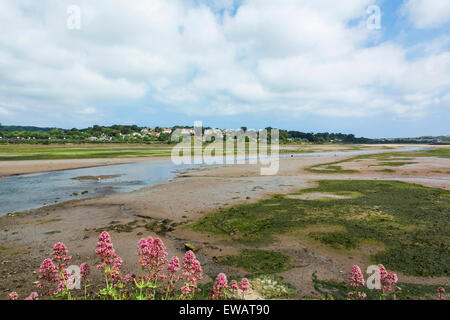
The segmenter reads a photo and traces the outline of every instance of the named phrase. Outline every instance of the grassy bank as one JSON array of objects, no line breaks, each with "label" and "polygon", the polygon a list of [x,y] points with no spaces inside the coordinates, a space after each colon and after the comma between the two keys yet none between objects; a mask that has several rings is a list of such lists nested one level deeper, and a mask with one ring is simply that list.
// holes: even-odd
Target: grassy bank
[{"label": "grassy bank", "polygon": [[38,160],[73,159],[87,159],[104,158],[135,157],[158,156],[170,156],[171,146],[113,146],[109,145],[99,146],[98,145],[92,146],[79,145],[69,146],[41,146],[19,145],[0,145],[0,161]]}]

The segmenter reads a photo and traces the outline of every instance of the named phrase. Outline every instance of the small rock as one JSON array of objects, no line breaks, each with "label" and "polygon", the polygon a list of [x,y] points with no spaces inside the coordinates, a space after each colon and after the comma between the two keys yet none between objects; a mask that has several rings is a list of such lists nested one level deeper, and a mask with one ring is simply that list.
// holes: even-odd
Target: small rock
[{"label": "small rock", "polygon": [[184,246],[186,251],[193,250],[191,251],[195,252],[199,249],[198,248],[190,243],[185,243]]}]

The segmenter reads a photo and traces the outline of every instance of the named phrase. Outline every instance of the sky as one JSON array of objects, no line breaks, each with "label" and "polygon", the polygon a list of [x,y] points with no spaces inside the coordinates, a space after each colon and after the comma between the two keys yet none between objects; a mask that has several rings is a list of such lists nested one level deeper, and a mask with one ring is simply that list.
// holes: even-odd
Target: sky
[{"label": "sky", "polygon": [[450,135],[450,0],[195,0],[38,0],[1,0],[0,6],[0,122],[4,125],[29,125],[68,128],[82,128],[94,125],[131,124],[155,126],[193,125],[194,121],[202,121],[205,126],[233,129],[243,126],[254,129],[270,127],[311,132],[343,132],[372,138],[413,137],[428,135]]}]

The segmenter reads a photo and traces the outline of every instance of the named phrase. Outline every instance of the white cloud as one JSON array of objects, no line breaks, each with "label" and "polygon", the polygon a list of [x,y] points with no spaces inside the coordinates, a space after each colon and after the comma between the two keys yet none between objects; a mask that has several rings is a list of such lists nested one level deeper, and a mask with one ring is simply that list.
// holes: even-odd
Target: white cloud
[{"label": "white cloud", "polygon": [[[245,0],[234,15],[234,1],[118,0],[77,1],[82,11],[82,30],[67,30],[66,25],[66,8],[72,1],[55,1],[5,0],[0,3],[0,18],[2,30],[0,34],[0,115],[14,117],[14,112],[26,108],[32,113],[56,118],[107,116],[108,105],[121,106],[146,105],[148,97],[167,108],[189,115],[234,115],[242,113],[277,112],[281,110],[293,114],[306,113],[336,116],[365,116],[384,113],[421,116],[442,103],[449,90],[450,59],[445,47],[434,42],[421,44],[422,57],[413,61],[406,59],[407,49],[391,41],[367,48],[365,44],[374,34],[365,27],[366,9],[373,0],[348,0],[336,7],[334,0],[279,0]],[[348,22],[360,19],[360,23],[350,28]],[[146,108],[136,107],[136,112],[145,112]],[[434,17],[435,22],[443,19]]]},{"label": "white cloud", "polygon": [[430,28],[434,28],[439,27],[445,24],[450,22],[450,1],[446,0],[406,0],[402,8],[402,12],[407,15],[411,23],[416,27],[421,29]]},{"label": "white cloud", "polygon": [[10,112],[6,109],[2,107],[0,107],[0,115],[6,116],[10,114]]}]

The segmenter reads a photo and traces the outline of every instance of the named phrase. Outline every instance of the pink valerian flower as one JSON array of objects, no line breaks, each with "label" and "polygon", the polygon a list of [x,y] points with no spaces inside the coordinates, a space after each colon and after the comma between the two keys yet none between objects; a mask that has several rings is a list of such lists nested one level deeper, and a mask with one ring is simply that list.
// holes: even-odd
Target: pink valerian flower
[{"label": "pink valerian flower", "polygon": [[53,283],[60,283],[60,278],[59,274],[58,269],[53,263],[52,259],[45,259],[41,265],[39,273],[39,277],[42,281],[38,283],[38,287],[41,291],[41,295],[47,295],[51,296],[57,293],[53,288]]},{"label": "pink valerian flower", "polygon": [[[40,267],[40,271],[39,278],[41,280],[37,285],[41,292],[41,296],[52,296],[57,294],[69,288],[73,282],[70,273],[66,270],[62,266],[60,270],[57,265],[56,267],[51,259],[45,259]],[[61,264],[58,265],[61,266]]]},{"label": "pink valerian flower", "polygon": [[228,287],[226,274],[220,273],[217,278],[212,290],[210,293],[210,299],[215,300],[219,300],[226,297],[226,290]]},{"label": "pink valerian flower", "polygon": [[114,261],[114,262],[110,270],[110,277],[111,277],[113,281],[119,281],[122,279],[120,271],[120,268],[123,262],[121,258],[119,257],[117,257]]},{"label": "pink valerian flower", "polygon": [[378,267],[379,271],[381,286],[382,286],[381,290],[380,290],[382,294],[398,290],[399,288],[395,285],[398,281],[398,277],[396,273],[390,273],[386,270],[384,266],[380,264]]},{"label": "pink valerian flower", "polygon": [[250,289],[250,284],[248,280],[245,278],[243,278],[239,286],[239,290],[243,297],[244,298],[246,294],[248,294],[251,288]]},{"label": "pink valerian flower", "polygon": [[438,294],[438,299],[443,300],[445,300],[445,297],[444,299],[443,294],[445,294],[445,289],[443,287],[439,287],[437,290]]},{"label": "pink valerian flower", "polygon": [[82,263],[80,266],[80,272],[81,278],[84,283],[86,283],[90,282],[89,276],[90,274],[90,268],[88,264],[86,263]]},{"label": "pink valerian flower", "polygon": [[17,292],[14,291],[12,292],[8,295],[8,300],[18,300],[19,296]]},{"label": "pink valerian flower", "polygon": [[115,252],[115,250],[111,241],[111,239],[108,233],[106,232],[102,232],[99,237],[98,239],[97,246],[95,251],[98,256],[99,256],[101,264],[96,267],[101,270],[105,270],[105,268],[110,267],[114,262],[118,256]]},{"label": "pink valerian flower", "polygon": [[229,288],[231,292],[231,299],[236,299],[236,294],[238,291],[239,287],[238,283],[234,280],[232,280],[229,285]]},{"label": "pink valerian flower", "polygon": [[167,268],[167,275],[169,279],[168,282],[166,289],[166,295],[169,295],[173,289],[175,285],[175,284],[178,280],[182,279],[182,276],[176,276],[177,273],[180,269],[180,263],[179,259],[175,255],[171,260]]},{"label": "pink valerian flower", "polygon": [[59,293],[69,289],[73,284],[75,279],[71,277],[71,275],[66,269],[62,269],[59,273],[58,286],[58,288],[55,293]]},{"label": "pink valerian flower", "polygon": [[136,279],[136,275],[132,274],[134,275],[129,275],[129,274],[124,277],[124,282],[127,283],[134,283],[134,279]]},{"label": "pink valerian flower", "polygon": [[186,296],[190,294],[191,293],[191,289],[187,286],[183,286],[181,289],[182,294]]},{"label": "pink valerian flower", "polygon": [[168,269],[168,274],[170,278],[174,277],[176,273],[180,270],[180,263],[178,257],[173,257],[169,264]]},{"label": "pink valerian flower", "polygon": [[360,286],[364,286],[365,282],[365,281],[360,268],[356,265],[354,265],[350,274],[349,283],[352,287],[356,288]]},{"label": "pink valerian flower", "polygon": [[148,239],[141,239],[139,243],[139,248],[138,255],[141,256],[140,263],[142,267],[148,270],[152,278],[156,276],[162,270],[164,265],[168,262],[166,259],[167,253],[166,249],[162,241],[158,238],[154,238],[149,237]]},{"label": "pink valerian flower", "polygon": [[378,266],[380,279],[381,283],[385,283],[388,278],[389,275],[387,271],[383,265],[381,264],[379,265]]},{"label": "pink valerian flower", "polygon": [[195,254],[190,249],[185,255],[183,259],[183,264],[181,269],[182,273],[186,278],[186,285],[190,287],[195,288],[197,287],[197,282],[202,279],[203,273],[203,271],[199,261],[197,260]]},{"label": "pink valerian flower", "polygon": [[71,259],[71,257],[67,255],[68,253],[67,247],[61,242],[59,242],[54,245],[52,255],[52,261],[57,265],[59,270],[60,270],[68,266],[70,264],[68,263]]},{"label": "pink valerian flower", "polygon": [[40,300],[38,299],[39,295],[35,292],[32,292],[27,298],[24,299],[27,300]]},{"label": "pink valerian flower", "polygon": [[361,299],[362,300],[367,298],[367,294],[363,292],[353,291],[350,292],[349,291],[347,295],[351,298]]},{"label": "pink valerian flower", "polygon": [[102,232],[98,239],[96,250],[95,250],[100,259],[101,264],[97,265],[97,268],[104,271],[106,275],[109,279],[109,281],[114,282],[120,281],[122,277],[121,278],[120,268],[122,264],[122,260],[115,252],[110,236],[107,232]]}]

